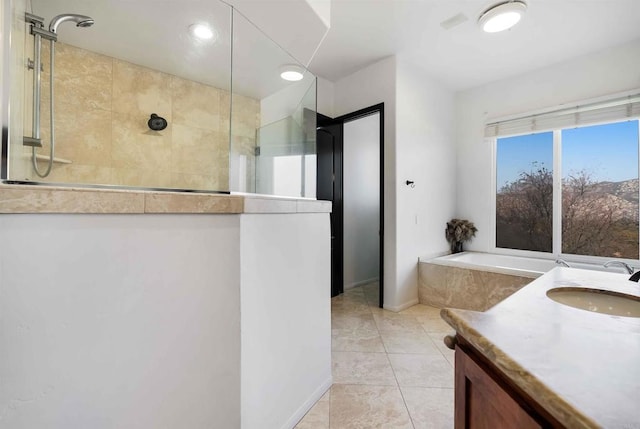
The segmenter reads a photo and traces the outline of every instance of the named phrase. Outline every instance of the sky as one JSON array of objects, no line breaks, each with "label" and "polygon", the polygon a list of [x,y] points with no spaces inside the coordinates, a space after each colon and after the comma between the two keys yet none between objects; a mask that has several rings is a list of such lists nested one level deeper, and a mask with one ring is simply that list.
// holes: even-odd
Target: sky
[{"label": "sky", "polygon": [[[562,130],[562,176],[566,177],[583,169],[590,173],[594,181],[620,181],[638,178],[638,161],[639,131],[638,120]],[[516,180],[523,171],[532,171],[534,162],[539,166],[543,166],[549,170],[553,170],[553,132],[546,132],[535,134],[498,139],[497,160],[497,188],[501,188],[507,182]]]}]

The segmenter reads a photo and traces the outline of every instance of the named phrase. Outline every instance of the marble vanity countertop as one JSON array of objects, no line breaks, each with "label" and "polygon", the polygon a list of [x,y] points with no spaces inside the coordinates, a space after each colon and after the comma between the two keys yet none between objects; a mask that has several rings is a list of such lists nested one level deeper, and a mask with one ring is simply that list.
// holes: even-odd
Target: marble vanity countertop
[{"label": "marble vanity countertop", "polygon": [[640,285],[628,280],[628,275],[558,267],[550,271],[486,312],[481,312],[453,309],[443,309],[441,315],[453,328],[519,387],[567,428],[588,428],[629,429],[640,428],[640,318],[605,315],[574,308],[556,302],[545,296],[548,290],[557,287],[585,287],[615,291],[640,297]]},{"label": "marble vanity countertop", "polygon": [[51,213],[123,214],[197,213],[220,214],[299,213],[331,213],[332,202],[251,194],[219,194],[155,191],[99,188],[63,187],[0,184],[0,214]]}]

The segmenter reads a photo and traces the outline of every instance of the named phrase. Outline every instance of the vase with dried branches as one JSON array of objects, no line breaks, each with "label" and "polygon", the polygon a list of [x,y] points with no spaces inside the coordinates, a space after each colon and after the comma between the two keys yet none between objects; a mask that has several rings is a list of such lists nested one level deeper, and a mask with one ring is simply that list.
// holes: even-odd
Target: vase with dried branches
[{"label": "vase with dried branches", "polygon": [[459,253],[463,251],[463,242],[472,240],[471,239],[476,235],[477,229],[473,223],[467,220],[461,219],[453,219],[447,223],[445,234],[446,238],[450,245],[452,253]]}]

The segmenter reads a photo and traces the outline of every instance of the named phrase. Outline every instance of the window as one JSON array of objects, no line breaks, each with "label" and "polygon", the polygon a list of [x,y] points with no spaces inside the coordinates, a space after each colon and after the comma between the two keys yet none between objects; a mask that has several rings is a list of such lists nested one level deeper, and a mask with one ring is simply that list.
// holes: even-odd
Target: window
[{"label": "window", "polygon": [[552,131],[496,139],[496,247],[501,248],[581,255],[635,259],[639,259],[639,189],[638,185],[639,121],[635,119],[598,125],[560,128]]},{"label": "window", "polygon": [[497,176],[496,205],[496,247],[525,250],[552,252],[553,222],[553,132],[498,139],[496,171]]},{"label": "window", "polygon": [[639,255],[638,228],[638,121],[623,122],[565,130],[561,130],[562,161],[562,253],[572,254],[638,259]]}]

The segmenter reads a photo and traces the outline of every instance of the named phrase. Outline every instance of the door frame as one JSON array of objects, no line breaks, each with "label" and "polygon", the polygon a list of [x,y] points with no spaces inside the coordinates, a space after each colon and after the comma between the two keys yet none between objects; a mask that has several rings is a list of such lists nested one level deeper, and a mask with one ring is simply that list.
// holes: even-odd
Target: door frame
[{"label": "door frame", "polygon": [[[380,178],[379,189],[380,209],[379,216],[379,307],[383,309],[384,301],[384,209],[384,150],[385,146],[384,131],[384,103],[379,103],[335,118],[335,121],[341,123],[343,128],[345,122],[350,122],[379,112],[379,156],[380,160],[379,167]],[[340,173],[342,176],[345,167],[341,164],[340,169]],[[343,187],[343,182],[342,177],[340,179],[341,187]],[[343,219],[342,214],[339,218]],[[344,191],[341,188],[341,193]]]},{"label": "door frame", "polygon": [[333,154],[332,185],[333,187],[331,221],[331,297],[337,296],[343,293],[344,289],[343,276],[343,265],[344,261],[343,242],[343,217],[342,194],[342,162],[343,148],[342,123],[319,113],[317,115],[317,134],[319,140],[319,133],[327,133],[332,137],[333,141],[332,154]]}]

